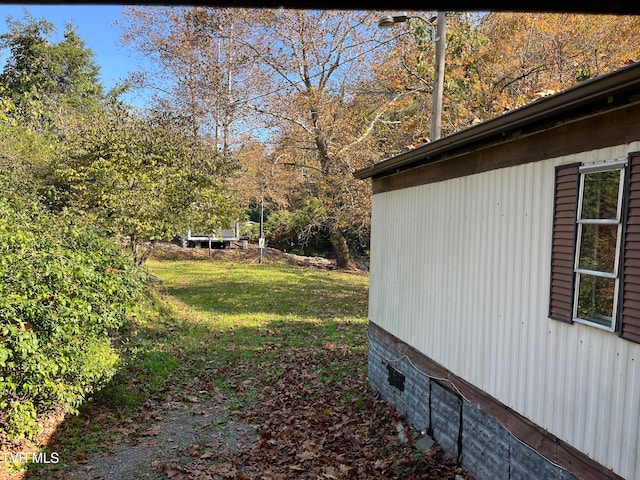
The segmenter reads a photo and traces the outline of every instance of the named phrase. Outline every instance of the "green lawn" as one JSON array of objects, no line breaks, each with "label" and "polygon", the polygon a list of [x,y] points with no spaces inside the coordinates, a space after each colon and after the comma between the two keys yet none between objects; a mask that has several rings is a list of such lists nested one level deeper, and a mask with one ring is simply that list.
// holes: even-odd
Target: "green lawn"
[{"label": "green lawn", "polygon": [[[156,278],[150,306],[142,306],[143,314],[131,320],[118,339],[124,359],[118,376],[75,416],[66,420],[48,447],[66,460],[59,465],[29,467],[27,479],[76,478],[78,469],[93,468],[94,462],[128,462],[126,458],[104,457],[104,452],[134,452],[120,447],[153,444],[162,451],[148,458],[133,457],[145,471],[134,478],[157,479],[265,478],[278,479],[428,478],[453,479],[462,471],[456,468],[455,461],[436,450],[424,454],[397,439],[401,415],[372,391],[367,383],[367,316],[368,276],[287,265],[283,263],[259,263],[200,260],[150,260],[145,267]],[[157,443],[154,439],[167,419],[186,413],[187,423],[207,409],[221,409],[208,427],[202,427],[180,447],[172,443]],[[239,424],[252,433],[226,446],[212,440],[212,435],[234,435]]]},{"label": "green lawn", "polygon": [[259,372],[261,377],[277,376],[282,368],[276,359],[281,349],[292,348],[297,349],[340,350],[349,353],[350,366],[341,370],[366,378],[366,320],[368,285],[368,276],[290,266],[285,264],[261,264],[196,261],[148,261],[148,270],[160,279],[159,290],[169,302],[172,317],[179,319],[174,331],[173,340],[179,339],[181,349],[190,359],[188,368],[205,368],[209,371],[224,368],[232,368],[228,375],[220,375],[216,382],[219,387],[224,388],[250,378]]},{"label": "green lawn", "polygon": [[169,295],[179,308],[181,315],[186,315],[196,323],[205,324],[217,331],[226,331],[229,327],[252,328],[284,323],[296,327],[309,323],[319,326],[335,326],[339,324],[362,323],[366,320],[368,276],[289,266],[285,264],[246,264],[188,261],[151,261],[147,264],[148,269],[161,280],[160,291]]}]

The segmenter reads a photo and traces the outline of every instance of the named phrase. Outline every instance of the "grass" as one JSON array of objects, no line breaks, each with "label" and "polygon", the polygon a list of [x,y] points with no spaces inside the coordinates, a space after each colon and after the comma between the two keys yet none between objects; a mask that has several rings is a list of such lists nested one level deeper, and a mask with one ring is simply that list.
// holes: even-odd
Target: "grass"
[{"label": "grass", "polygon": [[367,287],[368,280],[366,276],[297,267],[281,264],[245,264],[187,261],[148,261],[147,268],[162,280],[161,289],[184,307],[189,308],[200,319],[205,319],[218,325],[238,323],[249,326],[277,318],[290,320],[309,319],[321,320],[334,319],[362,318],[366,315]]},{"label": "grass", "polygon": [[[105,449],[110,443],[119,443],[139,426],[153,417],[153,409],[167,399],[186,398],[195,394],[201,397],[221,393],[226,397],[230,411],[243,411],[259,404],[267,386],[273,386],[289,373],[287,365],[283,364],[282,352],[303,352],[317,369],[313,376],[328,384],[340,384],[348,376],[366,379],[366,320],[368,285],[368,276],[312,269],[279,263],[260,264],[185,260],[150,260],[145,267],[160,280],[155,284],[154,307],[146,310],[147,314],[130,323],[122,332],[119,339],[124,357],[123,367],[110,384],[83,408],[80,416],[68,419],[55,436],[50,450],[59,452],[63,458],[82,458]],[[52,470],[59,475],[63,472],[33,464],[29,469],[29,478],[48,478]],[[349,401],[359,401],[355,392],[349,392]],[[339,366],[328,357],[343,359]]]},{"label": "grass", "polygon": [[[190,261],[150,261],[147,266],[161,281],[160,290],[169,302],[172,317],[183,319],[178,328],[181,349],[190,353],[190,365],[211,370],[232,366],[240,378],[222,375],[217,384],[226,390],[233,389],[237,383],[251,379],[259,368],[262,379],[281,374],[277,365],[263,368],[280,348],[321,348],[342,346],[357,350],[364,355],[366,347],[366,317],[368,280],[366,276],[289,266],[284,264],[246,264]],[[360,369],[362,376],[366,374],[364,361]],[[239,365],[246,365],[243,373]],[[328,378],[335,375],[327,371]]]}]

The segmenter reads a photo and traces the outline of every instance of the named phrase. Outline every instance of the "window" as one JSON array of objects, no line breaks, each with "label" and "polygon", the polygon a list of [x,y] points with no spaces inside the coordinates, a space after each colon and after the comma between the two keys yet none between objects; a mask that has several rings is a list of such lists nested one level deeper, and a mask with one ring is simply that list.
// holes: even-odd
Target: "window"
[{"label": "window", "polygon": [[617,302],[619,285],[619,256],[622,227],[622,207],[625,165],[626,161],[621,165],[608,163],[598,166],[585,166],[580,168],[580,185],[576,226],[577,238],[574,268],[575,274],[575,292],[573,320],[613,331],[616,325]]},{"label": "window", "polygon": [[628,159],[589,165],[577,164],[563,165],[556,168],[551,266],[549,316],[554,319],[571,323],[578,322],[617,333],[623,338],[640,343],[640,153],[633,153]]}]

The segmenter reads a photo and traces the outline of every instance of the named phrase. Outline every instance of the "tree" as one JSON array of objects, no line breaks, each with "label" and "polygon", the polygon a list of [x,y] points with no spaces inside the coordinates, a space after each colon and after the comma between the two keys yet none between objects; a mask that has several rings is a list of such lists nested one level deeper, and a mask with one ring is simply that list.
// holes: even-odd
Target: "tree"
[{"label": "tree", "polygon": [[[565,89],[581,81],[619,68],[640,54],[640,47],[633,37],[633,33],[640,25],[640,18],[631,16],[604,16],[548,14],[492,14],[485,15],[481,23],[482,32],[493,42],[479,54],[485,66],[484,71],[492,85],[493,100],[498,107],[514,108],[532,101],[547,92]],[[490,47],[500,45],[498,49]]]},{"label": "tree", "polygon": [[[370,197],[366,184],[351,179],[354,170],[422,143],[428,137],[433,81],[433,30],[417,20],[393,31],[377,33],[375,12],[187,8],[131,8],[123,39],[156,60],[160,74],[138,76],[163,94],[156,97],[159,106],[191,121],[194,136],[206,137],[228,157],[244,162],[233,183],[247,202],[254,202],[261,192],[273,208],[295,210],[319,200],[330,237],[340,266],[349,265],[349,250],[368,244]],[[599,17],[540,14],[448,14],[443,133],[450,134],[596,74],[603,73],[637,56],[638,48],[631,33],[639,26],[636,17]],[[277,186],[276,177],[284,178],[288,193]],[[286,169],[295,174],[287,178]],[[244,127],[252,133],[241,134]]]},{"label": "tree", "polygon": [[251,70],[251,61],[233,42],[233,38],[244,30],[244,24],[236,12],[229,9],[211,9],[195,7],[128,7],[124,13],[126,20],[123,24],[123,42],[141,51],[152,61],[148,70],[136,72],[131,79],[136,87],[148,89],[154,92],[153,99],[158,108],[177,113],[189,119],[193,136],[209,135],[214,147],[226,157],[230,157],[237,138],[233,133],[247,113],[243,108],[247,96],[255,93],[259,81]]},{"label": "tree", "polygon": [[253,101],[251,106],[268,119],[266,125],[270,130],[277,155],[289,156],[289,164],[308,170],[307,185],[313,184],[309,194],[321,201],[326,213],[331,242],[340,267],[346,267],[351,261],[347,238],[359,229],[366,214],[353,223],[353,207],[368,203],[368,192],[364,195],[351,175],[352,171],[372,158],[368,155],[353,155],[356,150],[361,151],[373,131],[374,126],[390,103],[388,99],[379,96],[369,98],[366,107],[352,112],[360,93],[353,88],[366,76],[366,61],[375,45],[369,25],[374,19],[373,13],[361,12],[347,12],[273,10],[248,12],[253,28],[248,37],[240,43],[253,52],[262,72],[262,78],[269,80],[269,91]]},{"label": "tree", "polygon": [[131,112],[119,102],[115,102],[103,113],[98,113],[88,121],[79,121],[69,128],[67,141],[61,151],[61,161],[56,171],[58,189],[63,192],[64,202],[81,214],[93,216],[108,234],[127,238],[139,264],[144,262],[151,250],[137,251],[141,242],[151,241],[151,249],[156,240],[168,239],[189,227],[205,226],[210,229],[224,227],[237,217],[232,200],[220,184],[217,172],[221,160],[210,147],[197,139],[185,134],[183,130],[164,118],[144,118]]},{"label": "tree", "polygon": [[[628,16],[610,16],[506,13],[466,14],[452,12],[447,14],[448,22],[443,118],[443,132],[449,134],[536,100],[542,96],[562,90],[591,77],[609,72],[640,56],[640,47],[635,40],[633,33],[640,25],[639,17]],[[426,29],[423,22],[415,21],[404,27],[413,35],[415,42],[399,35],[389,50],[381,51],[382,57],[372,71],[380,88],[411,93],[403,95],[392,116],[392,136],[388,138],[389,153],[398,153],[404,147],[412,147],[428,136],[428,122],[432,81],[433,48],[430,29]]]},{"label": "tree", "polygon": [[0,76],[0,84],[5,88],[4,92],[12,101],[16,107],[16,113],[24,119],[30,120],[45,128],[51,127],[55,119],[71,111],[77,114],[88,114],[98,108],[103,97],[103,89],[99,81],[99,67],[95,64],[93,52],[87,48],[72,24],[68,24],[64,33],[64,39],[57,43],[50,43],[50,36],[55,33],[55,26],[44,19],[35,20],[26,10],[24,22],[7,18],[9,32],[0,36],[0,48],[9,48],[10,54]]},{"label": "tree", "polygon": [[64,209],[53,211],[48,208],[48,199],[42,195],[52,188],[40,171],[42,166],[57,160],[55,136],[27,127],[4,114],[5,110],[14,111],[11,100],[0,97],[0,239],[0,443],[9,436],[35,436],[38,432],[38,416],[54,409],[74,410],[95,391],[107,383],[116,370],[119,359],[110,335],[123,323],[131,303],[139,302],[142,287],[140,271],[133,269],[129,259],[87,219],[72,215]]},{"label": "tree", "polygon": [[300,172],[287,164],[287,157],[274,152],[269,153],[265,145],[255,140],[247,139],[235,154],[238,165],[238,169],[231,174],[226,180],[226,184],[243,205],[254,206],[255,210],[262,203],[267,211],[274,211],[286,209],[291,205],[292,198],[296,193],[292,187],[300,184]]},{"label": "tree", "polygon": [[[243,137],[232,131],[231,124],[251,126],[257,140],[271,145],[263,158],[307,172],[303,181],[304,191],[321,201],[328,213],[328,224],[340,267],[350,263],[346,238],[361,227],[362,219],[352,223],[346,204],[367,204],[369,195],[355,185],[350,172],[365,162],[362,155],[348,157],[351,146],[363,147],[380,115],[390,104],[387,98],[377,96],[375,102],[353,102],[359,93],[352,88],[366,72],[366,61],[376,44],[370,35],[374,14],[361,12],[325,12],[274,10],[233,10],[194,8],[166,9],[145,9],[129,10],[130,24],[125,27],[124,39],[155,59],[163,74],[164,94],[162,101],[176,100],[181,111],[191,118],[198,118],[196,130],[214,131],[216,139],[224,138],[224,153],[232,152],[227,146]],[[361,109],[351,118],[348,109],[357,104]],[[249,112],[260,115],[260,120],[249,116]],[[351,195],[350,199],[338,198],[343,194]],[[257,179],[253,184],[265,183]]]}]

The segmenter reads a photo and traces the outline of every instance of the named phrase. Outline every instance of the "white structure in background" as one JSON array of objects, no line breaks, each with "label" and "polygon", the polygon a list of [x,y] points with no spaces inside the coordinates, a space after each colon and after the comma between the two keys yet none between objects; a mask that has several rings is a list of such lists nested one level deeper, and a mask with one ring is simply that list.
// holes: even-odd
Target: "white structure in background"
[{"label": "white structure in background", "polygon": [[190,229],[187,231],[186,235],[178,237],[178,241],[183,248],[214,248],[218,249],[223,248],[229,248],[232,242],[240,240],[240,226],[238,222],[233,222],[232,229],[223,229],[214,231],[210,234],[198,233],[192,233]]}]

